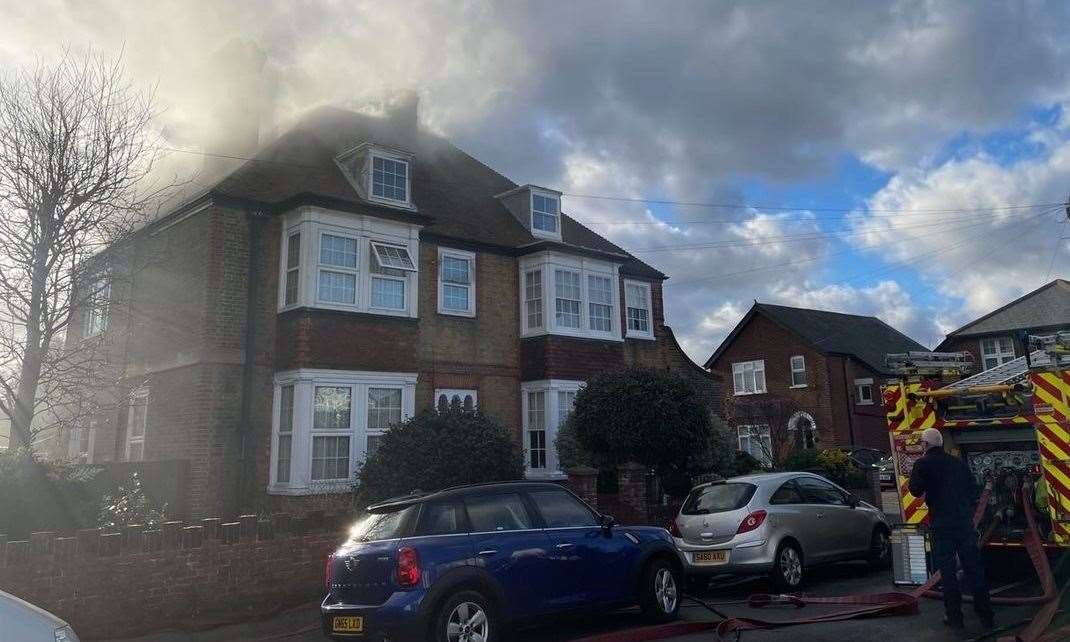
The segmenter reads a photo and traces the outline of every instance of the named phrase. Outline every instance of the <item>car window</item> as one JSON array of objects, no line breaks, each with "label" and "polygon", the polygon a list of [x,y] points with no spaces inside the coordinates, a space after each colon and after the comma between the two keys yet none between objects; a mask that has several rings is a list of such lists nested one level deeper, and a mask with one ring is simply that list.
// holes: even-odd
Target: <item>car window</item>
[{"label": "car window", "polygon": [[536,491],[529,493],[543,518],[546,528],[554,528],[580,526],[598,526],[598,521],[594,513],[585,505],[567,492],[552,490]]},{"label": "car window", "polygon": [[797,482],[807,502],[811,503],[833,505],[846,505],[847,503],[845,496],[840,490],[828,483],[815,478],[804,477],[798,479]]},{"label": "car window", "polygon": [[420,536],[455,534],[467,532],[465,525],[463,506],[458,503],[432,503],[424,506],[416,532]]},{"label": "car window", "polygon": [[716,483],[711,485],[697,488],[686,499],[681,512],[686,515],[699,515],[736,510],[746,505],[753,496],[756,489],[755,485],[747,483]]},{"label": "car window", "polygon": [[774,505],[797,504],[803,503],[803,498],[794,480],[789,480],[782,485],[774,492],[770,498],[770,504]]},{"label": "car window", "polygon": [[407,524],[412,524],[410,519],[416,509],[415,505],[408,506],[367,513],[358,520],[350,530],[350,537],[357,541],[370,541],[399,538],[403,536]]},{"label": "car window", "polygon": [[519,530],[532,528],[531,520],[521,496],[515,493],[468,497],[465,501],[472,532],[485,532]]}]

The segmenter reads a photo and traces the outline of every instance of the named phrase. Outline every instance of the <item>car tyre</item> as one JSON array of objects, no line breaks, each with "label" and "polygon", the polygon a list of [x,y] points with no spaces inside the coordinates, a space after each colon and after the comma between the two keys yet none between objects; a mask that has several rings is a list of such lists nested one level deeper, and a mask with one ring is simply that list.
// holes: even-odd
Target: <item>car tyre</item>
[{"label": "car tyre", "polygon": [[682,579],[680,572],[668,561],[664,559],[655,559],[645,566],[640,587],[640,606],[644,617],[651,621],[658,623],[669,622],[677,619],[680,607]]},{"label": "car tyre", "polygon": [[891,555],[890,536],[888,530],[880,526],[874,528],[871,538],[870,548],[867,558],[867,562],[870,568],[874,570],[881,570],[889,568],[891,564]]},{"label": "car tyre", "polygon": [[480,592],[473,590],[462,590],[452,595],[442,602],[437,611],[434,619],[431,639],[437,642],[496,642],[503,639],[502,622],[498,616],[492,602]]},{"label": "car tyre", "polygon": [[770,576],[770,580],[776,590],[783,591],[795,591],[802,587],[805,579],[805,571],[802,553],[797,544],[790,541],[784,541],[778,546],[774,559],[774,565]]}]

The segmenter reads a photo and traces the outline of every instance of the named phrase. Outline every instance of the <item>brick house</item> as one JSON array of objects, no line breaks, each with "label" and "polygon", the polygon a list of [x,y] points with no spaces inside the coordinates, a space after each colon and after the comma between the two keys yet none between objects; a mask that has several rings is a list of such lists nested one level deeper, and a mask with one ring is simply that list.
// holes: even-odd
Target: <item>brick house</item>
[{"label": "brick house", "polygon": [[531,185],[517,185],[444,140],[418,127],[414,103],[380,118],[327,107],[316,110],[208,190],[141,230],[133,242],[102,255],[113,280],[106,297],[74,318],[70,338],[103,333],[126,400],[118,411],[103,413],[70,436],[71,449],[88,449],[90,461],[189,461],[187,500],[192,515],[226,515],[263,506],[301,511],[307,496],[341,492],[388,426],[442,403],[474,404],[516,430],[531,478],[560,478],[554,444],[555,434],[583,383],[594,374],[635,364],[679,371],[707,388],[712,405],[717,400],[716,379],[688,359],[663,319],[662,274],[561,212],[562,193]]},{"label": "brick house", "polygon": [[[706,368],[722,377],[726,384],[725,394],[742,403],[775,397],[782,400],[789,410],[784,429],[796,436],[798,444],[850,448],[867,447],[887,451],[889,447],[884,413],[878,397],[881,379],[888,376],[884,364],[885,353],[927,349],[875,317],[789,307],[756,302],[705,363]],[[772,450],[776,430],[767,425],[735,425],[740,449],[761,458]]]},{"label": "brick house", "polygon": [[1026,354],[1022,334],[1050,334],[1060,331],[1070,330],[1070,282],[1062,279],[1057,279],[949,333],[936,349],[937,351],[968,352],[972,354],[978,371],[986,370]]}]

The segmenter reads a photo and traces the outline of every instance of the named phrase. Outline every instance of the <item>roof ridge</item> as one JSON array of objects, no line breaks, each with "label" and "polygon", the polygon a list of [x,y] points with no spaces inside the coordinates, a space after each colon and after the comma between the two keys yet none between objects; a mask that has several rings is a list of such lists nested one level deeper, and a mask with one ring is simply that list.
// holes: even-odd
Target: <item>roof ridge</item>
[{"label": "roof ridge", "polygon": [[878,316],[844,312],[814,308],[801,307],[755,301],[755,305],[770,307],[776,307],[795,310],[799,310],[809,312],[814,312],[851,317],[872,319],[876,319],[884,323]]},{"label": "roof ridge", "polygon": [[1022,295],[1011,301],[983,315],[972,320],[960,327],[950,332],[945,336],[945,340],[960,333],[977,324],[1002,312],[1047,289],[1058,285],[1065,284],[1070,288],[1070,283],[1063,279],[1058,278],[1046,283],[1035,289]]}]

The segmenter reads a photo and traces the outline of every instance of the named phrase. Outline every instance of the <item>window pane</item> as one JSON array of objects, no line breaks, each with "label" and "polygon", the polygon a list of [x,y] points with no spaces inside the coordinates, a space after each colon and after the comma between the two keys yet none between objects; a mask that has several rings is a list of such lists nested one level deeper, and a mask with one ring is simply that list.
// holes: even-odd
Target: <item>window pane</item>
[{"label": "window pane", "polygon": [[351,387],[335,387],[317,386],[315,390],[314,411],[314,422],[313,426],[315,430],[348,430],[351,426]]},{"label": "window pane", "polygon": [[805,499],[809,503],[833,505],[842,505],[846,504],[846,500],[842,492],[830,484],[815,478],[804,477],[796,480]]},{"label": "window pane", "polygon": [[376,257],[376,261],[381,268],[408,271],[415,271],[416,267],[406,248],[376,243],[372,243],[373,251]]},{"label": "window pane", "polygon": [[557,231],[557,222],[558,204],[557,199],[535,194],[532,199],[532,224],[534,229],[553,233]]},{"label": "window pane", "polygon": [[319,299],[325,302],[354,304],[356,297],[356,275],[323,270],[319,271]]},{"label": "window pane", "polygon": [[320,262],[323,264],[356,269],[357,265],[357,240],[353,238],[324,234],[321,235]]},{"label": "window pane", "polygon": [[381,438],[381,435],[366,435],[366,448],[365,457],[367,458],[372,456],[377,450],[379,446]]},{"label": "window pane", "polygon": [[442,289],[443,299],[442,305],[444,309],[452,310],[465,311],[469,310],[469,287],[448,284],[444,284]]},{"label": "window pane", "polygon": [[279,483],[288,483],[290,480],[292,435],[280,435],[278,439],[278,451],[276,475],[276,481]]},{"label": "window pane", "polygon": [[401,422],[401,413],[402,393],[401,389],[387,388],[368,388],[368,432],[381,432],[386,430],[391,426]]},{"label": "window pane", "polygon": [[612,330],[612,298],[611,281],[608,277],[588,276],[589,316],[590,329],[597,331],[608,332]]},{"label": "window pane", "polygon": [[299,277],[299,270],[295,269],[287,271],[285,279],[285,304],[289,305],[295,303],[298,297]]},{"label": "window pane", "polygon": [[530,328],[542,327],[542,293],[541,270],[534,270],[525,273],[525,297],[527,320],[527,326]]},{"label": "window pane", "polygon": [[473,497],[465,499],[472,532],[490,532],[528,529],[532,527],[526,508],[520,496],[516,494],[501,494],[479,497]]},{"label": "window pane", "polygon": [[291,433],[293,428],[294,396],[294,386],[290,385],[280,387],[280,406],[279,429],[280,434],[285,433]]},{"label": "window pane", "polygon": [[129,443],[129,450],[128,461],[141,461],[143,458],[143,452],[144,444],[140,441]]},{"label": "window pane", "polygon": [[626,313],[628,324],[628,329],[633,331],[646,333],[649,332],[649,313],[647,301],[647,287],[635,284],[627,284],[625,290],[626,305],[627,309]]},{"label": "window pane", "polygon": [[770,498],[770,504],[778,505],[793,504],[798,504],[803,503],[803,499],[794,481],[788,481],[779,488]]},{"label": "window pane", "polygon": [[547,465],[545,408],[546,391],[528,392],[528,432],[529,464],[531,469],[544,469]]},{"label": "window pane", "polygon": [[420,536],[459,534],[465,532],[463,508],[461,504],[451,503],[433,503],[424,506],[421,512],[416,534]]},{"label": "window pane", "polygon": [[395,309],[401,310],[405,308],[405,282],[403,281],[378,277],[373,277],[372,282],[371,305],[378,308]]},{"label": "window pane", "polygon": [[373,156],[372,194],[378,197],[399,201],[407,201],[407,184],[406,180],[408,166],[407,162]]},{"label": "window pane", "polygon": [[289,236],[287,248],[287,269],[298,268],[300,261],[300,241],[301,237],[300,233],[296,233]]},{"label": "window pane", "polygon": [[564,327],[575,328],[580,328],[580,308],[581,298],[580,277],[579,273],[566,270],[555,270],[556,316],[557,324]]},{"label": "window pane", "polygon": [[349,478],[349,450],[350,438],[346,436],[313,437],[312,480],[322,480],[345,479]]},{"label": "window pane", "polygon": [[442,278],[444,282],[455,283],[465,285],[470,284],[470,277],[469,260],[450,256],[443,256],[442,269]]},{"label": "window pane", "polygon": [[598,526],[598,521],[593,512],[581,502],[567,492],[550,490],[546,491],[537,491],[530,493],[545,523],[545,527],[550,528],[585,526]]}]

